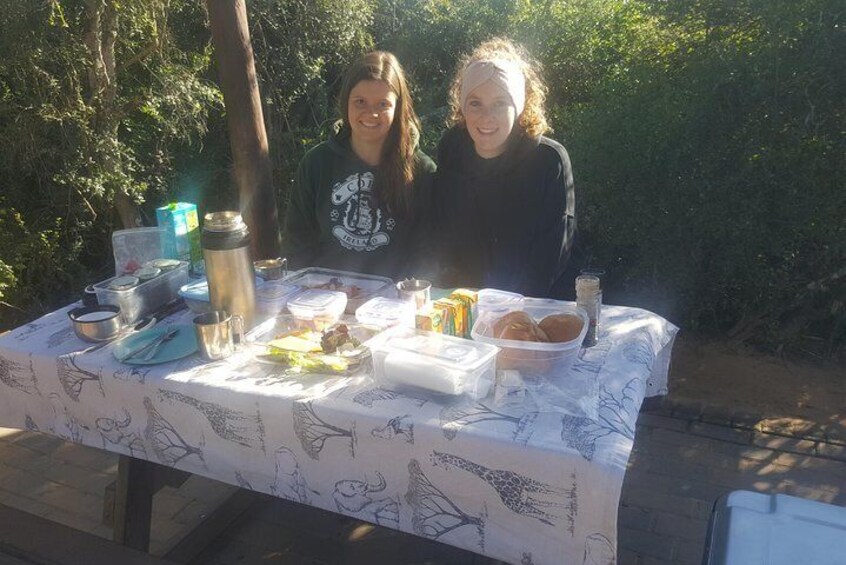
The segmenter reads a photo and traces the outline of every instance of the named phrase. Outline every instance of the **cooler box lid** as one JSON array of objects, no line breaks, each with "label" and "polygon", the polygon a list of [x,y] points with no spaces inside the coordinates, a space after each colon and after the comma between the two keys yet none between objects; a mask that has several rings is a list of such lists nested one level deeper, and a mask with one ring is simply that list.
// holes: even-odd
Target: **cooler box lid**
[{"label": "cooler box lid", "polygon": [[734,491],[718,501],[713,514],[705,565],[793,565],[801,563],[820,565],[846,565],[846,508],[781,494],[770,495],[746,491]]}]

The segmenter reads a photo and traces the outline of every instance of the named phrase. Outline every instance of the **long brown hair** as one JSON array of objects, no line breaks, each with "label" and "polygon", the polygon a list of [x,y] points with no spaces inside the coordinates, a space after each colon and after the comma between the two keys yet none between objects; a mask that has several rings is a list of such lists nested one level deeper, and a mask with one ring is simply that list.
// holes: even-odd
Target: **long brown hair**
[{"label": "long brown hair", "polygon": [[390,211],[397,216],[402,216],[410,211],[414,176],[415,154],[419,138],[420,122],[414,110],[405,74],[399,62],[392,53],[381,51],[374,51],[363,56],[348,69],[343,82],[338,102],[342,120],[342,134],[350,134],[348,104],[351,90],[362,80],[378,80],[387,83],[397,97],[397,102],[393,122],[383,145],[381,161],[377,169],[374,190],[378,199],[386,203]]}]

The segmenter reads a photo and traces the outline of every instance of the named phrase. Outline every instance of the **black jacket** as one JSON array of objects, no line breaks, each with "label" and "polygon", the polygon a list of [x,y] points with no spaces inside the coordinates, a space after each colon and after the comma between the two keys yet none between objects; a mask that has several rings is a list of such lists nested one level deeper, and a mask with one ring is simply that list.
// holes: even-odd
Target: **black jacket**
[{"label": "black jacket", "polygon": [[466,128],[454,127],[443,136],[438,148],[438,166],[433,193],[433,228],[439,235],[438,251],[440,266],[437,284],[446,287],[496,288],[538,297],[549,297],[554,283],[566,265],[575,233],[575,197],[570,159],[563,145],[544,137],[530,139],[516,127],[505,153],[491,160],[478,157]]},{"label": "black jacket", "polygon": [[411,212],[403,217],[392,214],[385,204],[379,201],[373,189],[376,170],[359,159],[350,148],[348,138],[334,136],[307,152],[299,165],[287,210],[283,239],[283,251],[292,269],[314,266],[386,276],[396,280],[413,274],[411,246],[420,238],[417,232],[431,196],[431,173],[436,169],[431,159],[422,152],[417,152]]}]

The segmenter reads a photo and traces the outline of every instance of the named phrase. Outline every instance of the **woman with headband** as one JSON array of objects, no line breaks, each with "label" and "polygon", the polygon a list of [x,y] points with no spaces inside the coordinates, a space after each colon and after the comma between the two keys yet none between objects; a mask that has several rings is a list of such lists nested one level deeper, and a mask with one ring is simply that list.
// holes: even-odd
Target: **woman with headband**
[{"label": "woman with headband", "polygon": [[519,48],[506,39],[493,39],[482,44],[460,64],[450,92],[452,126],[444,135],[439,145],[433,223],[442,243],[439,250],[441,265],[438,283],[444,287],[496,288],[538,297],[551,296],[553,285],[568,261],[575,228],[575,200],[571,167],[567,152],[560,144],[543,136],[548,129],[543,106],[546,90],[531,59]]}]

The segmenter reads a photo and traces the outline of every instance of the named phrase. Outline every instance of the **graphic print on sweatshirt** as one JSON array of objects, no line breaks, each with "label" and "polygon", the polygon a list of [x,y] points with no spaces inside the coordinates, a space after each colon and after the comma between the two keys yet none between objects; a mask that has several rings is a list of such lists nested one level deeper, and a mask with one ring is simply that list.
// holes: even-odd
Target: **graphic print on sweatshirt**
[{"label": "graphic print on sweatshirt", "polygon": [[385,231],[383,231],[383,223],[382,210],[377,206],[373,192],[374,176],[372,172],[352,174],[332,188],[331,202],[333,207],[330,216],[333,224],[332,233],[344,248],[356,251],[372,251],[390,243],[390,236],[387,232],[394,228],[394,220],[390,218],[384,222]]}]

